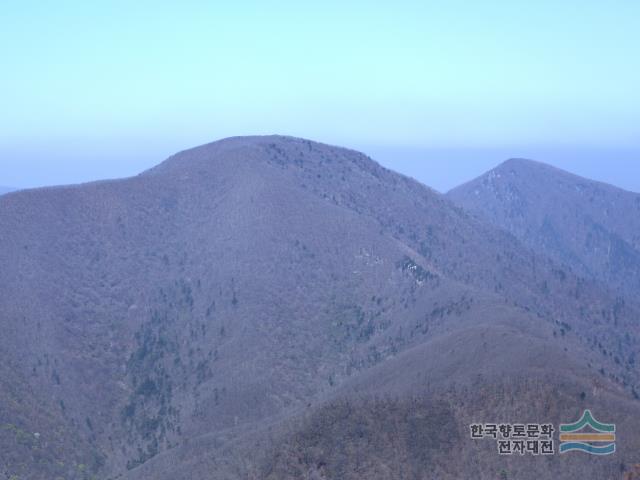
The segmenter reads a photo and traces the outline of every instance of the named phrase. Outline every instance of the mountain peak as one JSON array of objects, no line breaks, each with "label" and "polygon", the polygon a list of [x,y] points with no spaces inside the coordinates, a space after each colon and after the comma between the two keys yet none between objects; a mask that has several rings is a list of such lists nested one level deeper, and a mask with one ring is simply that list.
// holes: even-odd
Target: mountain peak
[{"label": "mountain peak", "polygon": [[521,167],[524,166],[528,167],[547,166],[543,163],[535,160],[524,158],[514,157],[506,160],[496,167],[497,168],[515,167],[517,166]]},{"label": "mountain peak", "polygon": [[265,135],[263,136],[238,136],[225,138],[176,153],[157,166],[143,173],[143,175],[150,175],[168,173],[173,174],[192,169],[202,170],[216,166],[221,167],[226,164],[231,168],[237,167],[240,161],[245,164],[265,161],[277,164],[281,166],[292,165],[302,166],[312,164],[321,164],[326,166],[341,160],[357,163],[369,170],[378,170],[383,168],[361,152],[296,137],[280,135]]},{"label": "mountain peak", "polygon": [[508,159],[503,162],[485,175],[487,175],[493,172],[507,172],[514,174],[537,172],[554,172],[558,174],[572,175],[570,173],[558,168],[543,162],[531,159],[523,158],[516,158],[518,157]]},{"label": "mountain peak", "polygon": [[481,216],[514,235],[528,246],[561,263],[569,264],[583,276],[614,285],[621,291],[636,291],[640,286],[639,266],[640,262],[640,223],[638,213],[640,206],[640,196],[601,182],[587,179],[544,163],[521,159],[510,159],[477,178],[450,191],[447,196],[462,207]]},{"label": "mountain peak", "polygon": [[575,174],[537,160],[516,157],[508,159],[485,173],[451,190],[446,194],[451,197],[462,195],[472,190],[476,196],[482,190],[495,193],[504,188],[511,188],[516,184],[526,184],[532,186],[536,184],[538,188],[544,188],[552,182],[561,182],[565,184],[575,184],[584,185],[588,184],[599,185],[609,189],[614,187],[581,177]]}]

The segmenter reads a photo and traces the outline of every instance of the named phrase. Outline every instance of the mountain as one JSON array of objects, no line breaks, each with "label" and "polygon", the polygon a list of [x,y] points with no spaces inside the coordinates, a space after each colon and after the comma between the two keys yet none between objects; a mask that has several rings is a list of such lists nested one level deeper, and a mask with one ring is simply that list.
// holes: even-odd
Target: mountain
[{"label": "mountain", "polygon": [[[6,478],[127,479],[304,479],[499,478],[504,470],[515,478],[558,478],[564,474],[614,476],[631,465],[640,446],[640,436],[632,421],[640,413],[640,379],[634,364],[638,349],[637,303],[631,298],[619,299],[594,281],[531,250],[510,234],[470,214],[430,188],[385,169],[359,152],[289,137],[234,137],[178,153],[149,171],[128,179],[24,191],[0,198],[0,353],[0,465]],[[469,441],[470,422],[572,421],[587,406],[618,425],[621,441],[616,456],[595,463],[584,457],[500,457],[492,444]]]},{"label": "mountain", "polygon": [[474,180],[450,191],[447,196],[463,207],[478,214],[511,233],[528,246],[560,263],[566,264],[582,276],[596,280],[607,285],[614,291],[636,298],[640,287],[640,194],[630,192],[602,183],[585,179],[544,164],[528,160],[512,159]]},{"label": "mountain", "polygon": [[6,193],[8,193],[12,191],[16,190],[16,189],[9,187],[4,186],[0,186],[0,195],[2,195]]}]

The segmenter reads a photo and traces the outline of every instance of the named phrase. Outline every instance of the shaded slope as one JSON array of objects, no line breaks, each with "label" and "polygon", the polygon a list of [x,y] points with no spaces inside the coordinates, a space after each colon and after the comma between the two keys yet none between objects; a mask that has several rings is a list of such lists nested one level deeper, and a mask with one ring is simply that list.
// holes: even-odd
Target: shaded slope
[{"label": "shaded slope", "polygon": [[[632,463],[640,443],[633,421],[640,407],[617,387],[587,365],[594,355],[565,339],[553,338],[550,327],[537,326],[524,314],[480,298],[477,303],[490,308],[489,316],[469,309],[433,326],[432,334],[421,343],[350,379],[319,402],[297,410],[288,418],[240,436],[233,441],[220,437],[197,440],[159,456],[132,473],[128,478],[186,479],[190,478],[317,479],[496,478],[505,470],[513,478],[527,479],[614,476],[619,474],[621,466]],[[500,457],[493,443],[477,443],[469,438],[468,425],[479,420],[520,423],[547,421],[557,424],[586,406],[600,412],[619,425],[619,435],[623,438],[616,457],[590,462],[588,458]],[[584,355],[580,362],[574,358],[576,354]]]}]

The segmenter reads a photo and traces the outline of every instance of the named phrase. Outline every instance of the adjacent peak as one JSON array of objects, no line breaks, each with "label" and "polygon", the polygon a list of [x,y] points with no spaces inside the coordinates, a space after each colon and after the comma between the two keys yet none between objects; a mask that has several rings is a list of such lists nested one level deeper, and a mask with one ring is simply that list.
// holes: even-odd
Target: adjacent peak
[{"label": "adjacent peak", "polygon": [[560,182],[566,184],[575,184],[596,183],[595,181],[589,180],[548,164],[534,160],[522,158],[510,158],[489,171],[470,181],[452,189],[448,192],[448,196],[459,199],[471,192],[476,196],[484,187],[492,191],[496,188],[510,188],[509,185],[521,184],[536,185],[541,188],[547,188],[552,182]]},{"label": "adjacent peak", "polygon": [[562,171],[554,167],[545,163],[539,161],[523,158],[510,158],[497,166],[493,171],[510,170],[514,171],[529,170],[535,169],[538,170],[551,170]]},{"label": "adjacent peak", "polygon": [[500,164],[499,167],[518,166],[524,166],[522,165],[531,166],[536,166],[545,165],[540,162],[534,160],[523,158],[509,158]]}]

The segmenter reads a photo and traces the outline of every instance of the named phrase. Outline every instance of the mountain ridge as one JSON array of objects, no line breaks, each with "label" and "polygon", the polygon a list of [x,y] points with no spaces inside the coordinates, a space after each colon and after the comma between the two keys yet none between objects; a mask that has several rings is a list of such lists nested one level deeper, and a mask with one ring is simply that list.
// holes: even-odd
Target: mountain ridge
[{"label": "mountain ridge", "polygon": [[[460,478],[480,456],[451,471],[449,457],[432,445],[424,458],[411,444],[411,398],[429,393],[436,407],[431,418],[431,399],[418,410],[433,422],[455,428],[455,444],[463,446],[469,387],[485,377],[489,390],[511,378],[524,393],[532,389],[521,377],[542,378],[556,370],[553,386],[570,385],[561,404],[550,388],[535,398],[541,415],[545,404],[565,407],[583,391],[598,406],[631,402],[638,382],[629,353],[637,351],[638,333],[630,327],[637,311],[632,300],[619,304],[606,292],[525,247],[511,235],[477,219],[419,182],[389,171],[358,152],[287,137],[235,138],[176,154],[151,172],[121,180],[22,192],[0,198],[0,317],[5,334],[0,340],[5,362],[0,379],[18,393],[0,393],[0,416],[16,428],[0,432],[0,451],[11,452],[7,473],[37,478],[85,479],[78,464],[105,478],[278,478],[279,473],[298,469],[289,462],[311,442],[322,447],[335,432],[374,466],[374,454],[352,439],[361,420],[375,428],[375,417],[384,418],[390,444],[403,450],[418,472],[432,463],[449,478]],[[359,466],[316,457],[296,478],[353,478]],[[339,411],[345,414],[344,431],[325,430],[336,405],[363,405]],[[28,395],[51,417],[46,423],[32,403],[16,404],[13,398]],[[16,444],[14,430],[22,437],[37,433],[48,443]],[[397,392],[398,407],[374,399],[380,393]],[[636,439],[631,431],[621,453],[633,452]],[[405,478],[401,463],[386,478]],[[508,397],[490,402],[499,413]],[[25,459],[37,466],[38,472],[24,471]],[[437,406],[450,399],[457,407],[442,410]],[[619,467],[604,461],[602,474]]]}]

